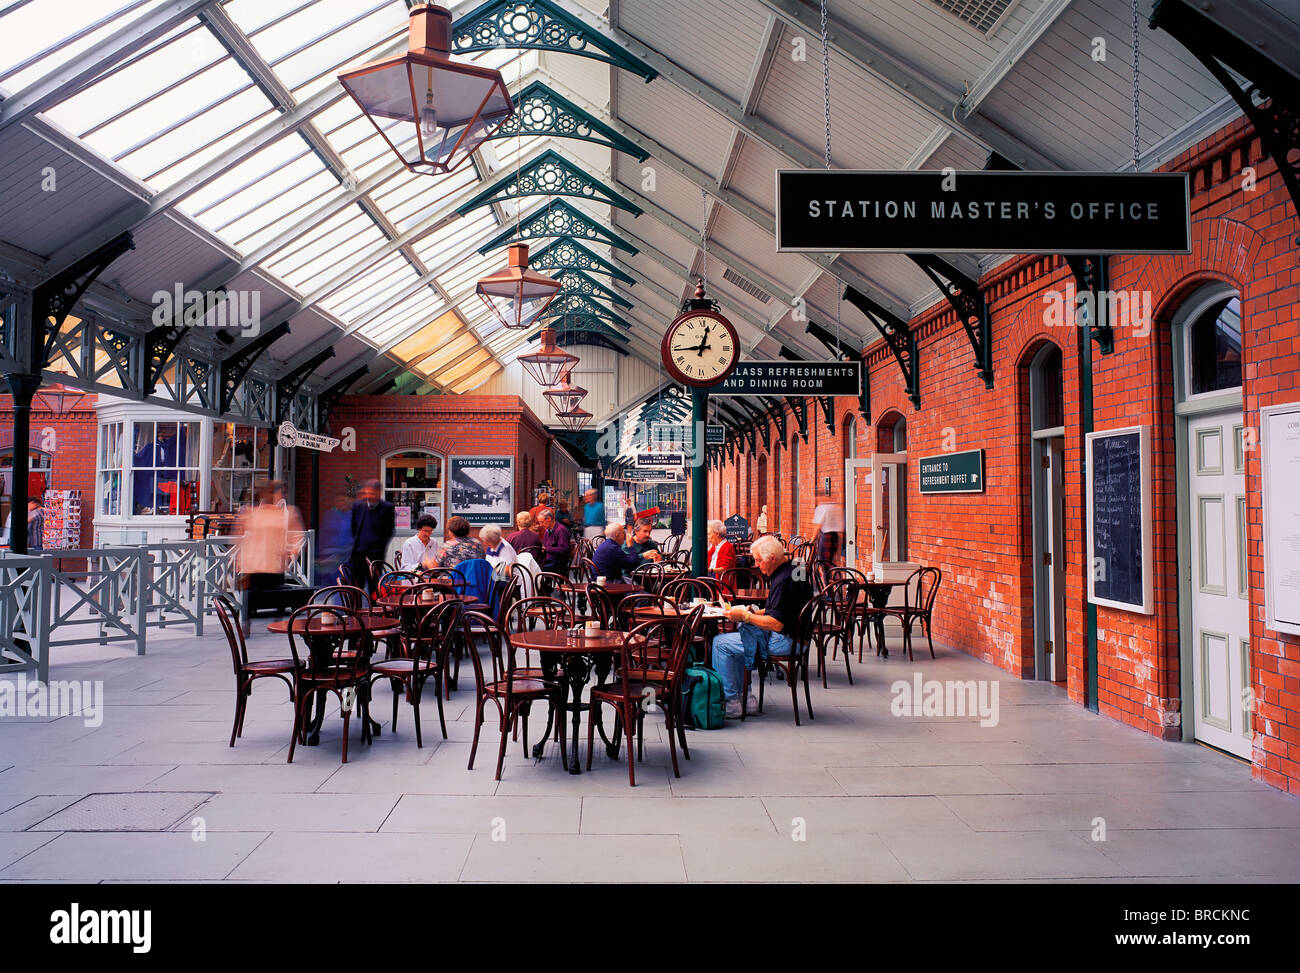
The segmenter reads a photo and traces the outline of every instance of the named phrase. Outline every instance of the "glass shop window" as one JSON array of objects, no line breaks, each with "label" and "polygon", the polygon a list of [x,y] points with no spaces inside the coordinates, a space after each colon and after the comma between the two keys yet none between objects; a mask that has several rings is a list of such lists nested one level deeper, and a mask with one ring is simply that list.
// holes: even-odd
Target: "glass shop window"
[{"label": "glass shop window", "polygon": [[445,526],[442,514],[443,500],[443,458],[435,454],[421,451],[407,451],[387,456],[383,461],[383,486],[384,498],[396,506],[398,526],[402,528],[404,519],[403,508],[410,512],[408,524],[413,526],[421,515],[427,514],[436,518],[439,531]]},{"label": "glass shop window", "polygon": [[200,475],[201,424],[197,422],[137,422],[133,424],[132,463],[132,513],[137,516],[164,515],[184,515],[197,506]]},{"label": "glass shop window", "polygon": [[98,453],[99,507],[99,515],[112,516],[121,516],[122,484],[124,464],[122,445],[123,441],[123,422],[101,424]]},{"label": "glass shop window", "polygon": [[273,446],[269,429],[251,426],[217,422],[213,424],[211,509],[217,512],[238,512],[255,501],[255,491],[259,485],[269,479]]}]

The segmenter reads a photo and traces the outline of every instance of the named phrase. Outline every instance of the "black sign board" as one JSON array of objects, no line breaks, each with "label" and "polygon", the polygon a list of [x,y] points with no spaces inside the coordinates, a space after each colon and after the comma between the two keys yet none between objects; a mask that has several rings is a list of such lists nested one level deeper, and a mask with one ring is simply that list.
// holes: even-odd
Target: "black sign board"
[{"label": "black sign board", "polygon": [[657,453],[640,453],[636,455],[636,467],[641,468],[665,469],[680,468],[684,466],[684,454],[677,452],[661,452]]},{"label": "black sign board", "polygon": [[709,395],[736,396],[860,396],[862,384],[861,361],[814,362],[776,361],[741,361],[729,376],[720,383],[709,388]]},{"label": "black sign board", "polygon": [[1190,254],[1190,214],[1188,178],[1186,173],[1020,172],[1012,171],[864,171],[776,170],[777,213],[777,251],[931,253]]},{"label": "black sign board", "polygon": [[1129,427],[1088,435],[1087,440],[1088,464],[1088,539],[1090,566],[1089,591],[1091,602],[1146,613],[1152,612],[1152,586],[1149,570],[1151,550],[1149,496],[1150,463],[1148,427]]},{"label": "black sign board", "polygon": [[920,494],[975,493],[983,492],[985,484],[984,469],[984,450],[977,449],[968,451],[940,454],[920,459],[918,469]]},{"label": "black sign board", "polygon": [[733,515],[724,521],[727,540],[734,544],[744,540],[749,536],[750,526],[747,519],[739,515]]}]

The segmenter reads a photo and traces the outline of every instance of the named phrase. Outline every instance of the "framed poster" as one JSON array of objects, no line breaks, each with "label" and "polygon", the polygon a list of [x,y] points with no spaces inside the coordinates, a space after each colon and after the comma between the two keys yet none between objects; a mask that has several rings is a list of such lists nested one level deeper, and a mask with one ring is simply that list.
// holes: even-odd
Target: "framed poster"
[{"label": "framed poster", "polygon": [[463,517],[475,525],[509,525],[514,523],[514,458],[510,456],[452,456],[449,460],[451,490],[450,515]]},{"label": "framed poster", "polygon": [[1150,426],[1142,425],[1093,432],[1086,436],[1086,481],[1089,602],[1145,614],[1153,614]]},{"label": "framed poster", "polygon": [[1300,505],[1296,501],[1296,485],[1300,480],[1300,401],[1264,407],[1260,411],[1262,467],[1261,474],[1265,624],[1267,628],[1277,632],[1300,634]]}]

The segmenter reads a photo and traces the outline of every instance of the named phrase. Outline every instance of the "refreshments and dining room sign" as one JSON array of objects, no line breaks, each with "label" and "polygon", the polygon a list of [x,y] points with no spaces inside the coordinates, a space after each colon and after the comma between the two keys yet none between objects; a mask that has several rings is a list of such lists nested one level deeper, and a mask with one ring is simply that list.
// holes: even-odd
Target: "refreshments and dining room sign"
[{"label": "refreshments and dining room sign", "polygon": [[1187,173],[1108,173],[1098,172],[786,170],[776,171],[776,232],[778,252],[811,252],[1135,254],[1190,254],[1190,211]]},{"label": "refreshments and dining room sign", "polygon": [[861,361],[802,362],[782,360],[769,361],[741,361],[725,380],[709,388],[709,395],[736,396],[858,396],[862,392]]}]

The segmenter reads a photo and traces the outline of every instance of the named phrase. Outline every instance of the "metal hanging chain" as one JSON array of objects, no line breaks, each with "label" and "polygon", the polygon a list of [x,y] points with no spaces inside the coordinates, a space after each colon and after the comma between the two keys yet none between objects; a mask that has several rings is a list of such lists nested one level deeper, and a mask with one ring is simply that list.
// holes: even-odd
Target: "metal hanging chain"
[{"label": "metal hanging chain", "polygon": [[1139,93],[1140,89],[1139,78],[1139,39],[1140,35],[1139,26],[1139,0],[1133,0],[1133,55],[1132,97],[1133,109],[1133,157],[1134,171],[1139,172],[1140,147],[1139,142]]},{"label": "metal hanging chain", "polygon": [[708,236],[707,223],[709,210],[708,203],[708,195],[706,191],[701,189],[702,207],[701,235],[702,239],[702,269],[701,282],[706,294],[708,282],[708,259],[707,240]]},{"label": "metal hanging chain", "polygon": [[[517,130],[516,151],[516,239],[518,240],[520,235],[523,192],[521,182],[522,131],[523,125],[521,121]],[[518,58],[517,89],[522,90],[522,73],[523,57]]]},{"label": "metal hanging chain", "polygon": [[[821,0],[820,9],[820,27],[822,47],[822,61],[824,108],[825,142],[824,157],[827,170],[832,169],[832,138],[831,125],[829,44],[826,0]],[[838,279],[833,278],[835,282],[836,304],[836,343],[834,354],[837,360],[842,357],[840,349],[841,315],[841,295],[842,287]]]},{"label": "metal hanging chain", "polygon": [[831,131],[829,44],[828,35],[827,8],[826,0],[821,0],[820,9],[820,27],[822,47],[822,61],[824,100],[825,143],[825,168],[830,169],[832,165],[831,158]]}]

